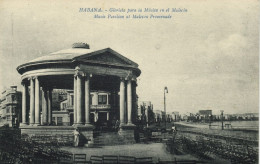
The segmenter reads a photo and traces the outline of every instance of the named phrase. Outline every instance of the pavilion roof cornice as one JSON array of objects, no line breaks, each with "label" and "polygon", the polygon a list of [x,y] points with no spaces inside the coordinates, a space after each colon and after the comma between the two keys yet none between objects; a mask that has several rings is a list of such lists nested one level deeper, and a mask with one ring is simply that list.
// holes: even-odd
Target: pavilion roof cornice
[{"label": "pavilion roof cornice", "polygon": [[17,71],[21,74],[22,73],[21,69],[23,69],[27,67],[39,65],[54,64],[59,63],[61,64],[66,63],[70,63],[73,61],[69,59],[67,60],[52,60],[40,61],[27,63],[20,65],[17,67]]}]

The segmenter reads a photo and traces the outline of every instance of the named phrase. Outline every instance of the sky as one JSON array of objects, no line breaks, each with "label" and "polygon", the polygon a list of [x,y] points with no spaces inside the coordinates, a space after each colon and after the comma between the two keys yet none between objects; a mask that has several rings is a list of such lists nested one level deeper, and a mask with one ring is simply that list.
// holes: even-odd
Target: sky
[{"label": "sky", "polygon": [[[166,108],[168,112],[178,111],[182,113],[195,113],[199,110],[212,110],[214,114],[220,114],[220,110],[224,110],[225,114],[239,113],[258,112],[259,90],[259,9],[259,0],[222,0],[220,4],[218,0],[203,0],[193,1],[189,0],[179,1],[165,0],[158,2],[154,0],[144,0],[140,2],[136,0],[122,1],[107,0],[103,1],[51,1],[13,0],[15,1],[0,0],[0,91],[12,85],[18,85],[18,89],[21,90],[21,77],[16,70],[17,66],[33,59],[59,50],[71,48],[72,44],[76,42],[85,42],[89,44],[91,49],[97,50],[109,47],[137,63],[142,72],[138,80],[137,93],[140,101],[151,101],[155,110],[163,110],[163,101],[164,87],[167,86],[169,92],[166,96]],[[148,15],[152,14],[163,15],[171,15],[172,19],[102,19],[94,18],[95,13],[79,12],[79,8],[100,8],[109,10],[110,8],[121,9],[158,8],[156,9],[178,8],[187,9],[187,12],[177,13],[121,13],[108,13],[113,15],[131,15],[135,14]],[[107,13],[99,13],[106,15]]]}]

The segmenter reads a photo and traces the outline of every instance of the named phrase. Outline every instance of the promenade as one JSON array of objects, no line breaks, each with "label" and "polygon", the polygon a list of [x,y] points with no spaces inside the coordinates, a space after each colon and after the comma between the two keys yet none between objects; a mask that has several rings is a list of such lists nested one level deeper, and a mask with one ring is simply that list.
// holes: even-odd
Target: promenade
[{"label": "promenade", "polygon": [[254,130],[240,129],[241,130],[227,129],[222,130],[220,129],[209,129],[209,124],[197,124],[182,122],[176,122],[175,124],[180,130],[180,127],[182,131],[187,131],[191,132],[207,134],[211,135],[215,135],[223,137],[234,138],[249,141],[258,142],[258,131]]},{"label": "promenade", "polygon": [[89,160],[91,156],[113,155],[119,156],[125,156],[144,157],[153,157],[153,162],[157,162],[160,157],[161,160],[168,161],[173,161],[176,157],[176,160],[188,160],[186,159],[193,160],[200,160],[190,155],[174,155],[167,151],[166,149],[166,145],[163,143],[150,143],[148,144],[139,144],[123,145],[107,146],[103,146],[99,148],[94,148],[76,147],[78,148],[72,147],[61,147],[61,150],[65,150],[70,152],[74,154],[86,154],[86,159]]}]

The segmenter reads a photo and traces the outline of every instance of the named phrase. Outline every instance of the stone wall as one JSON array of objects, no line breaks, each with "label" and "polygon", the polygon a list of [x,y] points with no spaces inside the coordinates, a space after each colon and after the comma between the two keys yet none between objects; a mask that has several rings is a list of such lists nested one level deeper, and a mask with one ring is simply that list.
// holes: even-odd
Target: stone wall
[{"label": "stone wall", "polygon": [[[20,127],[21,131],[21,134],[27,134],[28,136],[33,138],[38,137],[50,137],[56,139],[58,142],[59,140],[59,139],[64,137],[68,137],[70,142],[73,141],[74,136],[74,132],[75,128],[74,126],[22,126],[24,127]],[[93,145],[93,128],[91,127],[87,127],[83,126],[81,127],[76,127],[79,129],[80,135],[80,145],[78,146],[89,146]]]},{"label": "stone wall", "polygon": [[74,127],[70,126],[23,126],[25,127],[20,127],[21,131],[21,134],[26,134],[31,137],[31,136],[40,135],[52,135],[50,136],[62,135],[67,136],[65,135],[72,136],[73,136]]}]

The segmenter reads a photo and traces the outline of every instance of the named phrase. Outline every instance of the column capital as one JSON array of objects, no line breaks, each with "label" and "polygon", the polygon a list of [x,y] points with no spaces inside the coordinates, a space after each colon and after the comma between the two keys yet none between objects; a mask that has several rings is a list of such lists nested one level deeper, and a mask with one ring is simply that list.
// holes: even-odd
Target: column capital
[{"label": "column capital", "polygon": [[30,80],[34,80],[33,75],[32,77],[28,77],[29,82]]},{"label": "column capital", "polygon": [[42,86],[42,90],[45,91],[47,91],[49,88],[46,86]]},{"label": "column capital", "polygon": [[40,78],[37,76],[32,76],[27,78],[29,79],[27,80],[34,80]]},{"label": "column capital", "polygon": [[53,91],[53,88],[51,87],[47,87],[48,92],[49,91]]},{"label": "column capital", "polygon": [[137,79],[134,75],[131,79],[131,81],[136,82],[137,82]]},{"label": "column capital", "polygon": [[125,82],[126,79],[127,81],[126,77],[120,77],[120,82]]},{"label": "column capital", "polygon": [[38,76],[33,76],[29,78],[33,79],[32,80],[38,79]]},{"label": "column capital", "polygon": [[92,76],[92,74],[86,73],[82,73],[82,77],[85,77],[85,79],[90,79]]},{"label": "column capital", "polygon": [[74,75],[75,79],[77,77],[83,77],[84,76],[84,72],[78,69],[75,69],[75,73]]},{"label": "column capital", "polygon": [[127,80],[125,81],[137,81],[136,76],[133,75],[129,75],[123,79]]},{"label": "column capital", "polygon": [[28,81],[24,81],[26,80],[24,78],[21,82],[21,85],[26,86],[24,85],[28,85]]}]

